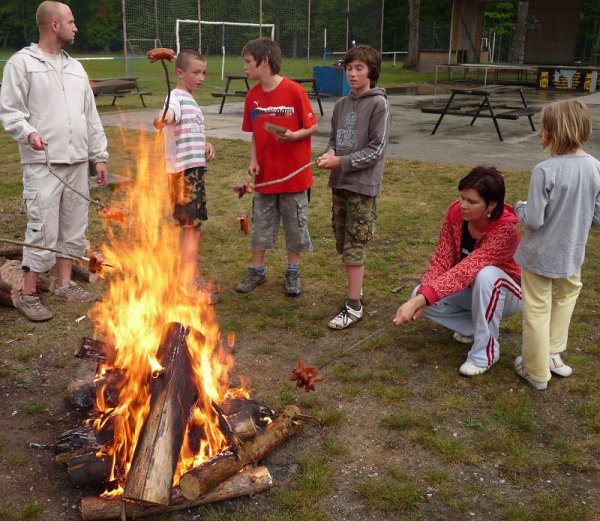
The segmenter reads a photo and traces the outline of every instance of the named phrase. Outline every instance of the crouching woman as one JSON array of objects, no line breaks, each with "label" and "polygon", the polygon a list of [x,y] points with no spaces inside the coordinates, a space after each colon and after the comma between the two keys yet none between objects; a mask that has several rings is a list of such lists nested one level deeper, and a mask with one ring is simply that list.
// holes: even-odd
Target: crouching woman
[{"label": "crouching woman", "polygon": [[505,186],[503,177],[495,167],[477,166],[459,182],[460,199],[451,204],[443,221],[437,244],[421,283],[414,291],[411,298],[399,307],[393,321],[396,326],[425,316],[453,331],[455,341],[466,343],[473,343],[466,360],[459,368],[460,375],[468,376],[478,375],[488,370],[499,358],[499,327],[501,319],[522,312],[522,296],[520,284],[520,268],[512,258],[520,241],[518,220],[510,206],[504,203]]}]

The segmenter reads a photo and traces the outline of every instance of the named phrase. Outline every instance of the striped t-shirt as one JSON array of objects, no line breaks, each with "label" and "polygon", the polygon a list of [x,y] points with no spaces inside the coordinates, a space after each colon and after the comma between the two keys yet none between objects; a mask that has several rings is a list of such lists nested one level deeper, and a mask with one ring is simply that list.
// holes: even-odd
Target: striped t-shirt
[{"label": "striped t-shirt", "polygon": [[172,90],[169,104],[169,108],[173,110],[175,115],[175,124],[165,126],[165,153],[167,173],[174,173],[183,171],[189,168],[206,166],[205,151],[205,121],[201,110],[191,93],[177,88]]}]

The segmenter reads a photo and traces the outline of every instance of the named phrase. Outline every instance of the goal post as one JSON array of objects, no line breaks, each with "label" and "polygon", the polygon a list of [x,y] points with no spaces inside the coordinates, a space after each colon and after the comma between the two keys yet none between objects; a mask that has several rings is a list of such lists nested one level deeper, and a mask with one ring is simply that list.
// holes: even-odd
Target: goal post
[{"label": "goal post", "polygon": [[[224,80],[225,68],[225,61],[227,53],[239,56],[244,42],[252,38],[258,38],[261,34],[270,33],[270,38],[275,40],[275,24],[267,24],[221,21],[211,21],[188,19],[177,19],[175,28],[176,50],[177,55],[182,48],[198,48],[203,49],[205,55],[217,55],[217,49],[216,41],[220,42],[219,54],[221,55],[221,80]],[[185,28],[192,26],[195,30],[191,37],[183,34]],[[237,33],[235,38],[228,38],[234,28],[243,30],[248,29],[242,33]],[[205,27],[212,29],[207,39]],[[213,44],[209,46],[202,43],[208,39]],[[198,31],[201,25],[203,32]]]}]

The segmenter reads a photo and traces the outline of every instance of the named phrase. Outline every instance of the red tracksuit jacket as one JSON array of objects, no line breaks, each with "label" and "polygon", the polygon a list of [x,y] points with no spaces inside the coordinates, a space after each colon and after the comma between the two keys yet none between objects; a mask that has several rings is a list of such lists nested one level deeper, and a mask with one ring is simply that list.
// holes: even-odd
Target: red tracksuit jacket
[{"label": "red tracksuit jacket", "polygon": [[459,199],[451,204],[444,219],[436,247],[432,255],[427,271],[423,277],[418,292],[424,295],[429,305],[464,289],[472,284],[476,275],[482,268],[492,265],[502,269],[520,285],[521,272],[513,257],[520,241],[520,235],[518,227],[518,219],[510,205],[505,204],[503,214],[499,220],[491,221],[475,244],[474,249],[468,256],[460,261],[460,256],[463,222]]}]

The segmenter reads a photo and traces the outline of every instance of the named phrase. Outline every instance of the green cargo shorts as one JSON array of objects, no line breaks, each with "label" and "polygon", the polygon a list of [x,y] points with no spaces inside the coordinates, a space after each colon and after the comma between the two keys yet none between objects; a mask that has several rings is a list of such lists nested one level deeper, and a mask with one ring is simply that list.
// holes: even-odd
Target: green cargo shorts
[{"label": "green cargo shorts", "polygon": [[202,221],[208,220],[206,201],[206,194],[204,181],[205,167],[194,167],[178,173],[168,174],[170,198],[173,210],[173,217],[177,226],[186,227],[195,227],[200,226]]},{"label": "green cargo shorts", "polygon": [[345,190],[332,189],[333,204],[332,209],[332,227],[336,242],[336,251],[343,256],[343,262],[347,265],[363,265],[365,260],[365,245],[375,232],[375,224],[377,216],[376,207],[376,196],[368,196]]}]

